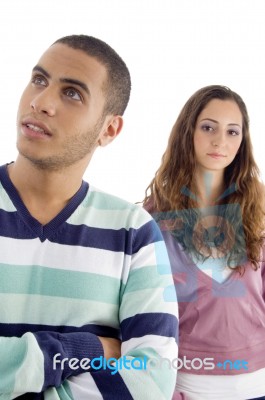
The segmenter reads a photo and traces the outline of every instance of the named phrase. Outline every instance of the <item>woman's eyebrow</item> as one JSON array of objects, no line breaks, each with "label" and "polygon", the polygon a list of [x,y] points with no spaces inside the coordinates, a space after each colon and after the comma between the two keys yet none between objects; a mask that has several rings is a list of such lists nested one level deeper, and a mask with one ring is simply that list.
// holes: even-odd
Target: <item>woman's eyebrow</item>
[{"label": "woman's eyebrow", "polygon": [[[218,121],[215,120],[211,118],[205,118],[199,121],[203,122],[201,121],[210,121],[218,124]],[[237,126],[241,128],[241,125],[237,123],[229,123],[228,126]]]}]

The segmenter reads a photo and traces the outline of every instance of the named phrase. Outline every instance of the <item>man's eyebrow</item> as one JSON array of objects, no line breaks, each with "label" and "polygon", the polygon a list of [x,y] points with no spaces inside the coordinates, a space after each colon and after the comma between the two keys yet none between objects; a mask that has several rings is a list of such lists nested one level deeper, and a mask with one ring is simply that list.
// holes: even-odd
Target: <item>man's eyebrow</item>
[{"label": "man's eyebrow", "polygon": [[45,77],[49,78],[51,77],[50,75],[45,69],[38,65],[37,65],[33,68],[33,72],[36,72],[34,71],[42,73]]},{"label": "man's eyebrow", "polygon": [[[76,85],[80,87],[89,95],[90,95],[90,92],[87,85],[83,82],[79,80],[71,78],[62,78],[61,77],[60,82],[65,83]],[[50,79],[51,77],[51,76],[44,68],[39,65],[36,65],[33,69],[33,71],[36,71],[42,73],[46,78]]]},{"label": "man's eyebrow", "polygon": [[90,94],[90,92],[86,84],[83,82],[79,80],[71,78],[62,78],[59,80],[63,83],[66,83],[75,85],[81,87],[89,96]]}]

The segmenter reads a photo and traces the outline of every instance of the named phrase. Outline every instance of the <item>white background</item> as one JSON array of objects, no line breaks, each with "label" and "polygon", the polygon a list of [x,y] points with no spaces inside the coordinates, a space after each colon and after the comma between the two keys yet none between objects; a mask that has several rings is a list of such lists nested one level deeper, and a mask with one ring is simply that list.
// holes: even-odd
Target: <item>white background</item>
[{"label": "white background", "polygon": [[102,189],[134,202],[141,200],[148,185],[160,163],[172,125],[185,102],[198,88],[211,84],[223,84],[238,92],[246,102],[250,116],[252,138],[255,156],[263,176],[265,171],[264,139],[265,47],[265,0],[76,0],[9,0],[0,2],[1,68],[1,131],[0,164],[16,159],[16,113],[20,96],[30,77],[31,70],[43,52],[57,39],[62,36],[81,33],[95,36],[107,42],[123,57],[131,72],[133,88],[130,102],[125,115],[125,123],[122,133],[111,145],[97,150],[85,175],[86,180]]}]

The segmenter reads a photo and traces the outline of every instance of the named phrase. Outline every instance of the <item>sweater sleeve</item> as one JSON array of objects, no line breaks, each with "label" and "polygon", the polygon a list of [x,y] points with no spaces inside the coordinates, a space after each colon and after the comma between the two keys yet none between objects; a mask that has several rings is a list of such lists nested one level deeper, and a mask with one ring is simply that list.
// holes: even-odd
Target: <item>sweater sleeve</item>
[{"label": "sweater sleeve", "polygon": [[[104,355],[102,344],[96,335],[86,332],[81,332],[67,333],[63,334],[54,332],[39,332],[35,333],[27,332],[21,337],[0,337],[0,399],[6,400],[15,398],[25,393],[32,392],[40,392],[51,386],[57,387],[69,377],[86,372],[85,367],[90,368],[88,360]],[[84,360],[82,364],[77,363],[77,360]],[[67,361],[72,360],[70,366]]]},{"label": "sweater sleeve", "polygon": [[57,399],[56,394],[63,400],[64,393],[68,393],[70,398],[76,400],[83,398],[117,400],[145,400],[149,398],[153,400],[172,400],[176,379],[177,340],[178,326],[178,311],[176,297],[167,252],[159,229],[154,221],[150,221],[136,232],[133,244],[133,252],[128,276],[124,276],[120,296],[120,320],[122,340],[121,358],[113,361],[112,365],[104,365],[97,371],[92,371],[88,374],[83,374],[70,378],[58,389],[53,388],[48,392],[52,399]]}]

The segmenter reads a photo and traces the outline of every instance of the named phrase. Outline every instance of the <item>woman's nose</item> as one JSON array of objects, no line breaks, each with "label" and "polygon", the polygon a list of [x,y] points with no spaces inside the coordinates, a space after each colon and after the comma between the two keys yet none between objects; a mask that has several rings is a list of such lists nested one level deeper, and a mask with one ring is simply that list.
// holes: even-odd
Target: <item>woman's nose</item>
[{"label": "woman's nose", "polygon": [[212,145],[215,147],[220,147],[224,145],[225,143],[225,133],[222,132],[215,134],[212,140]]}]

